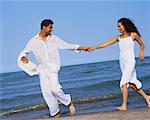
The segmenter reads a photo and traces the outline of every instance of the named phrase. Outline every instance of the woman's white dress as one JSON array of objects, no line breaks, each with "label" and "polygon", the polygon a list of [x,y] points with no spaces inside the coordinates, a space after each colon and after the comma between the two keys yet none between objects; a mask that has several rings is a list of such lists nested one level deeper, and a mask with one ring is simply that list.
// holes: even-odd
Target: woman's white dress
[{"label": "woman's white dress", "polygon": [[135,65],[136,61],[135,62],[134,46],[134,42],[132,36],[128,36],[130,37],[122,38],[117,39],[119,40],[120,56],[119,60],[120,64],[120,68],[121,68],[122,75],[120,83],[121,90],[122,89],[122,85],[127,84],[127,86],[129,86],[128,83],[131,83],[136,84],[134,85],[138,88],[136,89],[140,89],[142,87],[142,83],[137,79],[137,77],[135,69]]}]

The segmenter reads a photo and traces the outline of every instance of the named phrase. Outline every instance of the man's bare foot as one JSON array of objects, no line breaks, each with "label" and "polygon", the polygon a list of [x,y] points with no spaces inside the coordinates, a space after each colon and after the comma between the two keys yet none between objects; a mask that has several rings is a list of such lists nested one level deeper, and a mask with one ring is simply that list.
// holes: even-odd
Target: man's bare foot
[{"label": "man's bare foot", "polygon": [[55,116],[53,117],[55,118],[59,118],[60,117],[60,113]]},{"label": "man's bare foot", "polygon": [[127,112],[127,108],[122,106],[118,106],[120,107],[116,107],[117,110],[125,112],[126,110]]},{"label": "man's bare foot", "polygon": [[149,107],[150,109],[150,97],[149,95],[146,99],[148,109]]},{"label": "man's bare foot", "polygon": [[60,113],[59,111],[57,114],[52,117],[57,118],[59,118],[61,114]]},{"label": "man's bare foot", "polygon": [[70,114],[70,115],[74,116],[72,115],[75,115],[75,108],[73,102],[71,102],[69,106]]}]

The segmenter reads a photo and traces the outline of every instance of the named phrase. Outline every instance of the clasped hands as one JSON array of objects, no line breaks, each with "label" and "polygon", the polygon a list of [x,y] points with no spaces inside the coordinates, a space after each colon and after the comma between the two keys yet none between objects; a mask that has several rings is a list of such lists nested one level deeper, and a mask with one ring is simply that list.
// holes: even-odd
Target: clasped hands
[{"label": "clasped hands", "polygon": [[79,47],[78,50],[82,50],[86,52],[91,52],[95,50],[97,48],[94,46],[92,47]]}]

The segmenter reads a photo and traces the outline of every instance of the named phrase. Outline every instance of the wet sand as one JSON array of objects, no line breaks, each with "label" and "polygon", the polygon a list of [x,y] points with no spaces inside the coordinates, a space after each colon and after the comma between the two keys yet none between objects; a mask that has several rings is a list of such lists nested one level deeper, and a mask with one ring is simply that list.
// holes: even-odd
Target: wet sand
[{"label": "wet sand", "polygon": [[45,118],[35,119],[38,120],[150,120],[150,109],[146,108],[141,108],[137,109],[132,109],[125,112],[119,111],[104,112],[94,113],[81,115],[69,116],[62,117],[58,118]]}]

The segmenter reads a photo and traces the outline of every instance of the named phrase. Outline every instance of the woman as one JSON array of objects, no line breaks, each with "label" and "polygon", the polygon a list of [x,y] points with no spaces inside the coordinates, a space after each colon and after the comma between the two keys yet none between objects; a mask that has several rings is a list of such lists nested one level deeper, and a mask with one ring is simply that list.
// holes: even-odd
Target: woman
[{"label": "woman", "polygon": [[130,87],[136,91],[138,93],[144,97],[148,105],[149,108],[150,106],[150,96],[145,93],[141,88],[142,86],[141,82],[137,79],[135,68],[135,63],[134,46],[134,41],[136,41],[139,43],[140,47],[140,54],[139,59],[142,61],[144,58],[144,45],[140,37],[140,35],[136,27],[132,21],[130,19],[126,18],[120,18],[122,19],[118,20],[118,29],[121,34],[122,35],[117,36],[111,40],[108,41],[101,44],[97,46],[92,47],[88,49],[89,52],[94,50],[97,49],[105,47],[115,43],[118,41],[119,41],[120,55],[120,59],[119,59],[122,75],[120,83],[120,87],[122,92],[122,98],[123,100],[122,105],[116,108],[117,110],[126,111],[127,109],[127,108],[128,88]]}]

